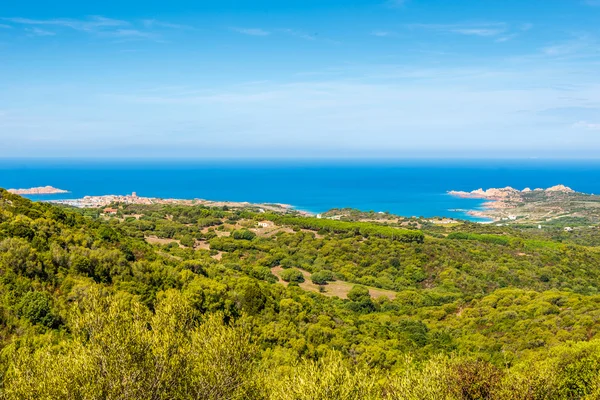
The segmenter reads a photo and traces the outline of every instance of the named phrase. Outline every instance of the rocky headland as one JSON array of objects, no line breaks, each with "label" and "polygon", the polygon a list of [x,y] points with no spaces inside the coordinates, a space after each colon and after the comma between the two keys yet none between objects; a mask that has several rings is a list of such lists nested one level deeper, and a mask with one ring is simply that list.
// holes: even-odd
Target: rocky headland
[{"label": "rocky headland", "polygon": [[510,187],[501,188],[479,189],[470,192],[462,191],[449,191],[448,194],[462,198],[481,199],[487,200],[479,209],[468,211],[469,215],[487,219],[493,222],[504,221],[508,223],[531,223],[548,222],[558,218],[571,217],[580,217],[585,214],[587,219],[595,220],[600,213],[600,196],[596,196],[578,192],[564,185],[557,185],[544,189],[539,188],[533,189],[527,188],[520,190]]},{"label": "rocky headland", "polygon": [[494,200],[502,200],[514,198],[521,198],[523,194],[528,194],[533,192],[542,193],[540,192],[553,193],[576,193],[573,189],[563,185],[558,185],[545,189],[536,188],[534,190],[527,188],[520,190],[511,187],[499,188],[492,188],[485,190],[481,188],[470,192],[460,191],[449,191],[448,193],[451,195],[464,198],[476,198]]}]

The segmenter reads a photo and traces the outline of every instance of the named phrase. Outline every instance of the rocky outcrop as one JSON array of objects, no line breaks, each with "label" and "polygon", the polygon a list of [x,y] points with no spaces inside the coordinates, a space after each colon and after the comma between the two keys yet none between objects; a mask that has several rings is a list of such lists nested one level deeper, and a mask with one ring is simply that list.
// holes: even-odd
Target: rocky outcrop
[{"label": "rocky outcrop", "polygon": [[570,193],[574,193],[576,192],[572,189],[566,186],[562,185],[557,185],[546,189],[546,192],[555,192]]},{"label": "rocky outcrop", "polygon": [[[470,192],[460,191],[449,191],[448,193],[454,196],[466,198],[476,198],[494,200],[507,200],[519,198],[523,194],[532,192],[531,188],[526,188],[520,191],[511,187],[506,187],[504,188],[491,188],[486,190],[480,189],[474,190]],[[536,189],[533,191],[538,192],[542,191],[550,194],[557,193],[576,193],[573,189],[563,185],[558,185],[545,189]]]},{"label": "rocky outcrop", "polygon": [[479,198],[484,199],[497,200],[506,199],[514,196],[520,193],[520,191],[511,187],[506,187],[504,188],[492,188],[485,190],[481,189],[481,188],[470,192],[458,191],[449,191],[448,193],[455,196],[467,198]]},{"label": "rocky outcrop", "polygon": [[15,194],[21,195],[25,195],[48,194],[53,194],[68,193],[68,191],[52,187],[53,186],[47,186],[43,187],[38,187],[26,189],[8,189],[8,192]]}]

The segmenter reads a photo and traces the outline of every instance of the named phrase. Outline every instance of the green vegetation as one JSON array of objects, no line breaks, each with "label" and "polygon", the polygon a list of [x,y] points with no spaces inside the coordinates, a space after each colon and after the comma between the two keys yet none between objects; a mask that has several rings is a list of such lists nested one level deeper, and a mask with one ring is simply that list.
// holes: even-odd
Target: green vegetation
[{"label": "green vegetation", "polygon": [[310,278],[312,282],[316,284],[323,285],[327,284],[327,282],[335,280],[334,279],[334,275],[331,271],[325,270],[321,270],[312,274]]},{"label": "green vegetation", "polygon": [[288,269],[286,269],[282,271],[280,275],[283,280],[287,282],[293,282],[300,283],[305,281],[304,274],[303,276],[302,272],[296,269],[292,268]]},{"label": "green vegetation", "polygon": [[[340,221],[198,206],[120,205],[116,217],[100,217],[98,210],[73,210],[30,201],[0,190],[0,398],[12,399],[454,399],[600,399],[600,253],[597,227],[582,228],[573,235],[560,228],[541,230],[527,226],[501,227],[463,222],[443,227],[420,219],[410,220],[412,230],[390,216],[360,221],[361,213],[351,213],[358,220]],[[339,283],[348,284],[347,299],[305,291],[298,284],[310,273],[310,282],[301,283],[325,290]],[[395,296],[374,298],[368,287],[395,291]],[[254,229],[264,218],[276,224],[272,229]],[[284,286],[272,270],[291,284]]]},{"label": "green vegetation", "polygon": [[324,232],[343,233],[351,233],[355,235],[360,235],[366,238],[373,237],[390,239],[408,243],[412,242],[419,243],[423,243],[424,237],[423,232],[395,228],[363,222],[355,222],[339,221],[327,219],[308,218],[281,216],[272,214],[265,217],[275,222],[282,225],[301,227],[301,228]]}]

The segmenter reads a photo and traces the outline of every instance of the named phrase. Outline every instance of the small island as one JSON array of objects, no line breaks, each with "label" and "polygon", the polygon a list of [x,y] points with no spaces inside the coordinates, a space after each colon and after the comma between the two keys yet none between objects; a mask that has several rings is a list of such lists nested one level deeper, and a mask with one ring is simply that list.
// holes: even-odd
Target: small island
[{"label": "small island", "polygon": [[508,224],[547,223],[557,223],[559,220],[571,224],[594,225],[600,222],[600,196],[578,192],[564,185],[558,185],[545,189],[538,188],[534,189],[527,188],[520,190],[510,187],[501,188],[479,189],[470,192],[460,191],[451,191],[447,193],[455,197],[489,200],[483,204],[481,209],[468,211],[469,215],[482,218],[486,218],[494,222],[500,222]]},{"label": "small island", "polygon": [[8,189],[8,192],[15,194],[22,195],[35,195],[54,194],[69,193],[68,191],[60,189],[50,186],[45,186],[43,187],[37,187],[26,189]]}]

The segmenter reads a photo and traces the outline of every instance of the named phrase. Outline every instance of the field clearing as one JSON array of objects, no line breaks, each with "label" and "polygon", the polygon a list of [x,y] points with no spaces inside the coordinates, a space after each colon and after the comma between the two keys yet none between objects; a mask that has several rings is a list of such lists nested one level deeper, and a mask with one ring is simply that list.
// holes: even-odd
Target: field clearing
[{"label": "field clearing", "polygon": [[178,244],[180,248],[185,248],[185,246],[181,245],[179,240],[162,238],[159,238],[155,236],[146,236],[145,238],[146,242],[151,243],[149,244],[167,245],[171,243],[176,243]]},{"label": "field clearing", "polygon": [[[325,292],[320,291],[320,285],[313,284],[310,278],[310,272],[297,268],[297,269],[301,271],[305,278],[305,282],[298,284],[304,290],[322,294],[326,296],[332,297],[336,296],[343,299],[347,299],[347,295],[355,284],[342,281],[329,282],[328,284],[323,286],[325,288]],[[378,288],[368,287],[370,294],[372,298],[386,297],[391,300],[395,299],[396,292]],[[271,269],[271,272],[275,275],[280,278],[280,283],[287,286],[288,282],[283,281],[280,277],[280,274],[283,269],[280,265]]]}]

